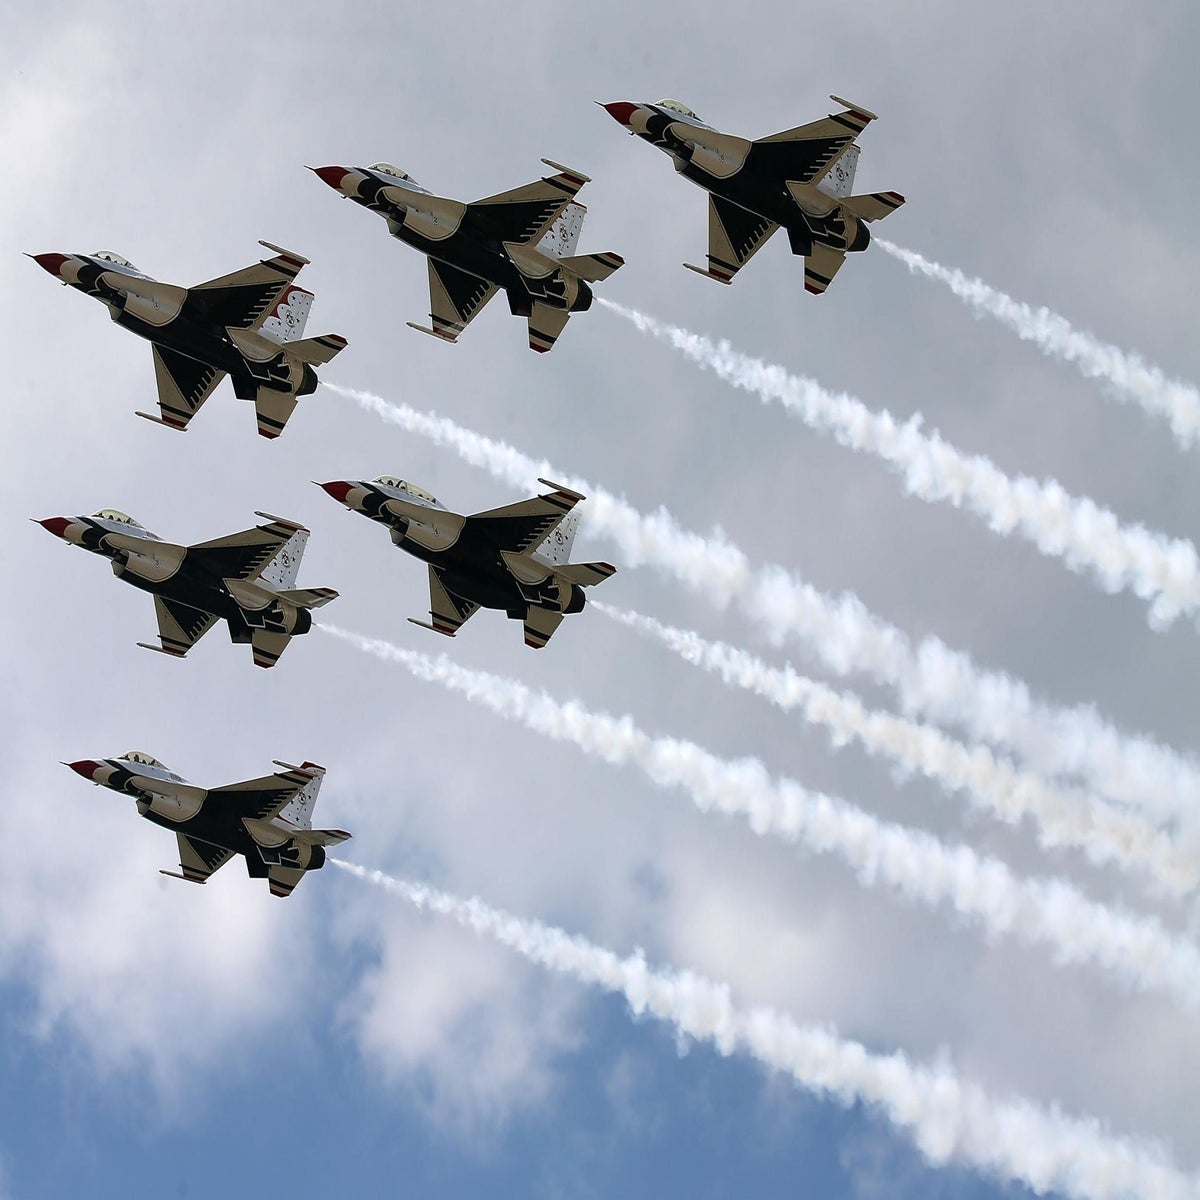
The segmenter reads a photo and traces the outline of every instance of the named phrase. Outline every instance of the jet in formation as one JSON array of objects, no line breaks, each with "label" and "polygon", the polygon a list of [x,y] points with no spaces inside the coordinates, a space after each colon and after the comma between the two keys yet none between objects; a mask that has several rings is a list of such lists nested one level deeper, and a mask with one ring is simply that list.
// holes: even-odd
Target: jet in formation
[{"label": "jet in formation", "polygon": [[498,291],[504,289],[513,315],[527,317],[530,348],[541,353],[551,350],[573,312],[587,311],[594,299],[590,284],[604,280],[625,263],[616,252],[574,256],[586,208],[572,200],[588,177],[544,158],[557,173],[524,186],[470,203],[435,196],[398,168],[384,162],[365,167],[326,166],[312,169],[330,188],[385,217],[390,234],[428,256],[431,327],[408,323],[413,328],[452,343]]},{"label": "jet in formation", "polygon": [[382,476],[372,481],[334,481],[318,485],[341,504],[388,527],[394,544],[429,564],[430,623],[409,618],[413,623],[450,637],[481,607],[504,610],[509,618],[523,621],[526,646],[544,648],[565,615],[585,608],[584,588],[602,582],[616,572],[614,567],[605,562],[571,563],[567,562],[579,519],[571,510],[584,497],[561,485],[539,480],[553,491],[514,504],[468,516],[447,511],[430,493],[397,477]]},{"label": "jet in formation", "polygon": [[118,510],[106,509],[89,516],[54,517],[37,522],[59,538],[110,559],[114,575],[153,595],[161,645],[137,644],[181,659],[218,620],[226,620],[233,643],[251,643],[255,666],[273,667],[292,638],[308,632],[312,624],[311,610],[334,600],[339,593],[329,588],[297,589],[294,584],[310,531],[296,523],[258,512],[267,523],[228,536],[191,546],[167,543]]},{"label": "jet in formation", "polygon": [[110,759],[77,761],[65,764],[87,780],[134,797],[140,814],[154,823],[177,832],[180,872],[161,870],[162,874],[201,885],[236,854],[244,855],[250,878],[267,878],[272,895],[289,896],[306,872],[324,867],[327,846],[336,845],[352,836],[343,830],[312,828],[312,813],[326,769],[308,761],[299,766],[276,761],[279,773],[211,789],[190,784],[148,754],[132,751]]},{"label": "jet in formation", "polygon": [[39,265],[63,282],[107,304],[113,321],[152,342],[160,415],[137,414],[179,431],[184,429],[227,373],[238,398],[255,402],[259,434],[270,439],[280,436],[300,397],[314,392],[318,382],[314,367],[327,363],[346,346],[346,339],[334,333],[305,339],[303,333],[314,295],[292,283],[308,259],[261,241],[276,256],[189,289],[149,278],[121,256],[103,250],[90,255],[49,253],[32,256]]},{"label": "jet in formation", "polygon": [[780,226],[786,230],[793,254],[805,256],[805,289],[813,294],[823,294],[842,265],[846,254],[865,250],[870,242],[869,223],[886,217],[904,203],[904,197],[894,191],[851,195],[859,151],[855,138],[876,115],[839,97],[830,97],[845,110],[811,123],[754,141],[715,130],[677,100],[664,99],[654,103],[612,102],[601,106],[631,133],[660,148],[671,157],[677,171],[709,192],[709,246],[706,270],[685,262],[687,268],[726,285]]}]

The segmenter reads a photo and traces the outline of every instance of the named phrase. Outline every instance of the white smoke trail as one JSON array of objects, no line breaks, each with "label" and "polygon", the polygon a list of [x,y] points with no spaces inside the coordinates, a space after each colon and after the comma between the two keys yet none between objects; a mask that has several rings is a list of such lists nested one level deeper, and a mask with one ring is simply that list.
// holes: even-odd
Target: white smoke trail
[{"label": "white smoke trail", "polygon": [[872,242],[905,265],[909,271],[943,283],[978,315],[991,316],[1025,340],[1034,343],[1046,354],[1075,365],[1085,378],[1104,381],[1118,399],[1133,402],[1152,415],[1166,417],[1179,444],[1188,450],[1200,436],[1200,390],[1181,380],[1168,378],[1159,368],[1146,363],[1139,357],[1073,327],[1065,318],[1045,307],[1035,308],[961,272],[930,260],[917,253],[877,237]]},{"label": "white smoke trail", "polygon": [[1047,556],[1062,559],[1074,572],[1090,573],[1108,593],[1128,589],[1149,603],[1150,624],[1158,630],[1200,609],[1200,558],[1192,541],[1169,537],[1140,525],[1122,525],[1115,514],[1089,499],[1070,496],[1057,481],[1039,481],[1027,476],[1009,477],[984,456],[964,454],[935,433],[922,433],[919,414],[900,424],[886,410],[874,411],[852,396],[827,390],[811,378],[791,375],[782,367],[736,352],[725,339],[718,342],[601,298],[598,302],[737,388],[756,394],[763,402],[778,401],[813,429],[831,434],[840,444],[883,460],[902,473],[907,492],[929,502],[947,501],[956,507],[970,509],[1000,535],[1020,534]]},{"label": "white smoke trail", "polygon": [[874,616],[853,594],[825,595],[779,565],[751,568],[744,554],[718,534],[707,537],[682,529],[664,508],[647,516],[612,494],[525,455],[508,445],[466,429],[446,418],[390,402],[372,393],[324,382],[323,386],[408,431],[423,436],[516,487],[535,487],[538,476],[558,480],[589,497],[583,509],[589,528],[619,543],[624,565],[653,564],[671,573],[680,582],[722,607],[731,600],[777,644],[789,635],[802,638],[828,668],[839,675],[862,671],[897,691],[904,711],[965,728],[972,740],[1011,747],[1036,773],[1081,777],[1098,794],[1143,807],[1165,821],[1191,811],[1200,789],[1200,765],[1149,738],[1120,732],[1088,706],[1057,708],[1036,700],[1023,683],[999,672],[981,670],[967,655],[930,636],[914,647],[903,632]]},{"label": "white smoke trail", "polygon": [[1108,970],[1129,989],[1164,991],[1186,1008],[1200,1008],[1200,951],[1184,939],[1174,937],[1155,919],[1096,904],[1065,882],[1018,879],[1001,860],[979,856],[966,845],[948,846],[929,834],[881,821],[843,801],[806,790],[790,780],[773,781],[758,759],[724,760],[685,740],[647,735],[630,718],[591,713],[576,701],[562,703],[517,682],[456,665],[444,656],[434,658],[321,622],[315,627],[385,661],[400,664],[417,678],[445,686],[499,715],[555,740],[565,741],[613,765],[634,765],[657,786],[686,788],[698,810],[746,818],[755,834],[772,836],[845,860],[864,887],[882,886],[930,908],[944,903],[994,936],[1011,936],[1025,944],[1050,946],[1057,963],[1090,963]]},{"label": "white smoke trail", "polygon": [[836,746],[855,739],[869,754],[886,756],[906,770],[919,773],[939,783],[949,793],[963,791],[974,805],[1013,825],[1030,815],[1040,824],[1042,846],[1072,845],[1083,847],[1093,863],[1115,863],[1126,869],[1138,867],[1177,878],[1182,887],[1200,878],[1200,843],[1183,850],[1141,819],[1073,790],[1058,788],[995,757],[985,746],[967,747],[933,728],[877,710],[868,710],[858,698],[801,675],[789,666],[780,670],[726,643],[708,641],[695,633],[593,600],[590,606],[630,628],[650,636],[692,664],[718,675],[727,683],[756,692],[785,710],[799,708],[808,722],[825,726]]},{"label": "white smoke trail", "polygon": [[1069,1116],[1026,1099],[993,1099],[978,1085],[961,1080],[944,1057],[930,1065],[914,1065],[903,1053],[877,1055],[826,1026],[801,1025],[777,1010],[761,1006],[747,1009],[734,1005],[729,988],[686,970],[654,970],[639,951],[625,958],[564,930],[491,908],[477,898],[464,899],[331,857],[328,861],[344,871],[512,949],[535,964],[624,997],[634,1015],[648,1013],[673,1025],[680,1034],[712,1044],[723,1057],[741,1050],[771,1069],[788,1073],[801,1088],[846,1107],[867,1103],[910,1136],[923,1156],[935,1167],[956,1162],[998,1177],[1021,1182],[1039,1194],[1051,1191],[1080,1200],[1193,1200],[1200,1195],[1200,1181],[1180,1171],[1161,1144],[1111,1134],[1094,1118]]}]

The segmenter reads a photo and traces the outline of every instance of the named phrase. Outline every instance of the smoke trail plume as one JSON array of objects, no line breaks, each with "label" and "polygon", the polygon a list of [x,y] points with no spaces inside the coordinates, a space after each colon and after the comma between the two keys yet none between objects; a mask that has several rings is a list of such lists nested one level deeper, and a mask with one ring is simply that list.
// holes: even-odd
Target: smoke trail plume
[{"label": "smoke trail plume", "polygon": [[1020,534],[1047,556],[1062,559],[1074,572],[1091,574],[1107,592],[1130,590],[1149,604],[1150,625],[1159,630],[1200,609],[1200,558],[1192,541],[1172,538],[1138,525],[1122,525],[1114,514],[1088,498],[1071,497],[1056,480],[1041,482],[1027,476],[1009,477],[984,456],[964,454],[935,433],[922,433],[919,414],[900,425],[886,410],[875,411],[847,394],[828,391],[810,378],[788,374],[782,367],[736,352],[725,339],[719,343],[601,298],[598,302],[737,388],[758,395],[763,402],[777,401],[815,430],[831,434],[841,445],[882,459],[902,474],[907,492],[929,502],[947,501],[958,508],[969,508],[1000,535]]},{"label": "smoke trail plume", "polygon": [[1085,378],[1104,381],[1118,399],[1138,404],[1145,412],[1167,419],[1180,446],[1188,450],[1200,436],[1200,393],[1194,386],[1165,376],[1162,371],[1139,358],[1072,326],[1065,318],[1043,306],[1036,309],[958,270],[949,268],[876,236],[872,242],[905,265],[909,271],[943,283],[978,315],[990,316],[1048,355],[1075,365]]},{"label": "smoke trail plume", "polygon": [[1108,970],[1130,989],[1166,991],[1187,1008],[1200,1008],[1200,952],[1186,940],[1171,936],[1157,920],[1096,904],[1062,881],[1020,880],[1000,860],[981,856],[964,845],[950,846],[927,834],[882,821],[840,800],[807,791],[791,780],[773,781],[758,759],[724,760],[685,740],[647,735],[630,718],[591,713],[575,700],[563,703],[517,682],[456,665],[444,656],[432,657],[322,623],[315,627],[383,660],[401,665],[417,678],[446,686],[499,715],[555,740],[568,742],[613,765],[634,765],[657,786],[684,788],[701,811],[743,817],[758,836],[773,835],[814,852],[837,855],[851,867],[862,886],[881,886],[930,908],[944,903],[994,936],[1011,936],[1024,943],[1047,945],[1058,963],[1091,963]]},{"label": "smoke trail plume", "polygon": [[687,661],[723,678],[725,682],[757,693],[786,710],[799,708],[808,722],[825,726],[836,746],[855,740],[871,755],[884,755],[908,772],[916,772],[939,783],[948,794],[960,791],[976,806],[1013,825],[1029,815],[1040,825],[1042,846],[1080,845],[1095,864],[1111,863],[1176,876],[1182,886],[1200,877],[1200,843],[1183,851],[1141,819],[1075,791],[1058,788],[995,757],[985,746],[967,747],[935,729],[884,712],[868,710],[858,698],[796,673],[790,666],[780,670],[735,647],[593,600],[591,606],[613,619],[660,642]]},{"label": "smoke trail plume", "polygon": [[1200,1196],[1200,1180],[1182,1173],[1160,1144],[1112,1135],[1094,1118],[1075,1118],[1025,1099],[994,1100],[978,1085],[961,1080],[944,1059],[922,1067],[901,1054],[875,1055],[859,1043],[841,1038],[830,1027],[801,1025],[771,1007],[738,1008],[728,987],[686,970],[654,970],[640,952],[625,958],[561,929],[492,909],[477,898],[463,899],[331,857],[329,861],[343,871],[507,946],[535,964],[624,997],[635,1015],[647,1013],[670,1023],[685,1036],[712,1044],[722,1056],[746,1052],[769,1068],[788,1073],[801,1088],[842,1105],[867,1104],[910,1136],[926,1160],[937,1166],[957,1162],[1000,1178],[1019,1181],[1038,1193],[1054,1191],[1078,1200],[1183,1200]]},{"label": "smoke trail plume", "polygon": [[1200,765],[1145,736],[1123,734],[1088,706],[1057,708],[1033,698],[1025,684],[1002,673],[982,670],[966,655],[929,636],[914,647],[903,632],[872,614],[853,593],[832,598],[779,565],[751,568],[744,554],[717,534],[707,537],[682,529],[665,509],[645,515],[614,495],[442,417],[388,401],[375,394],[324,382],[323,386],[405,430],[427,438],[517,488],[535,488],[538,476],[556,479],[589,497],[582,509],[589,528],[619,543],[624,565],[654,564],[720,607],[732,601],[777,644],[790,635],[804,640],[829,670],[841,675],[862,671],[897,691],[903,710],[944,724],[964,727],[972,740],[1011,747],[1033,771],[1049,776],[1079,776],[1095,793],[1143,807],[1165,821],[1191,812],[1200,789]]}]

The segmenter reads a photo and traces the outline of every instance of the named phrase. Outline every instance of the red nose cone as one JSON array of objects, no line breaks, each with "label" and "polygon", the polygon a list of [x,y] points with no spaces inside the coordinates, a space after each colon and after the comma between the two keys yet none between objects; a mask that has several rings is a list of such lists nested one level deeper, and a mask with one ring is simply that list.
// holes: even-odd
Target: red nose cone
[{"label": "red nose cone", "polygon": [[92,780],[100,765],[95,760],[81,760],[65,764],[78,774],[87,779]]},{"label": "red nose cone", "polygon": [[320,484],[324,491],[337,501],[344,504],[349,491],[355,486],[351,482],[338,480]]},{"label": "red nose cone", "polygon": [[62,265],[67,261],[68,256],[56,252],[30,256],[48,272],[56,277],[60,277]]},{"label": "red nose cone", "polygon": [[629,125],[633,114],[638,106],[628,102],[620,101],[602,105],[609,114],[620,123],[625,126]]},{"label": "red nose cone", "polygon": [[55,517],[42,520],[38,523],[54,535],[60,538],[65,537],[65,532],[72,522],[69,519],[61,517]]},{"label": "red nose cone", "polygon": [[327,185],[336,190],[340,190],[342,181],[349,172],[345,167],[333,165],[312,169]]}]

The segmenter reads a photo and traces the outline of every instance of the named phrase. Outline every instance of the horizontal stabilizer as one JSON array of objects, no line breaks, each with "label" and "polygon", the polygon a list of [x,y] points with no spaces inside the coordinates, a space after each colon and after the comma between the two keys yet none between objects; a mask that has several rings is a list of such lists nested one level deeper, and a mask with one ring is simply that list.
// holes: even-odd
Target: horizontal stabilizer
[{"label": "horizontal stabilizer", "polygon": [[885,218],[905,203],[905,198],[897,192],[889,191],[846,197],[842,202],[844,207],[862,219],[869,222]]},{"label": "horizontal stabilizer", "polygon": [[543,648],[551,638],[563,619],[563,613],[541,607],[529,606],[524,623],[524,643],[531,648],[538,649]]},{"label": "horizontal stabilizer", "polygon": [[309,588],[305,589],[293,589],[281,590],[276,593],[279,597],[302,608],[312,609],[321,607],[340,596],[336,590],[329,588]]},{"label": "horizontal stabilizer", "polygon": [[556,573],[567,580],[584,587],[597,585],[616,573],[616,568],[605,562],[592,562],[588,563],[564,564],[555,568]]},{"label": "horizontal stabilizer", "polygon": [[624,259],[616,252],[603,252],[594,254],[563,257],[557,260],[562,267],[588,282],[598,282],[606,279],[624,264]]},{"label": "horizontal stabilizer", "polygon": [[528,322],[529,346],[534,352],[545,353],[552,349],[571,315],[566,309],[554,308],[535,301]]},{"label": "horizontal stabilizer", "polygon": [[547,487],[554,489],[555,492],[560,493],[567,499],[577,503],[585,499],[584,495],[573,490],[565,485],[558,483],[539,477],[536,481]]},{"label": "horizontal stabilizer", "polygon": [[288,342],[284,346],[285,353],[304,363],[314,365],[325,365],[346,347],[347,341],[342,335],[332,333]]}]

